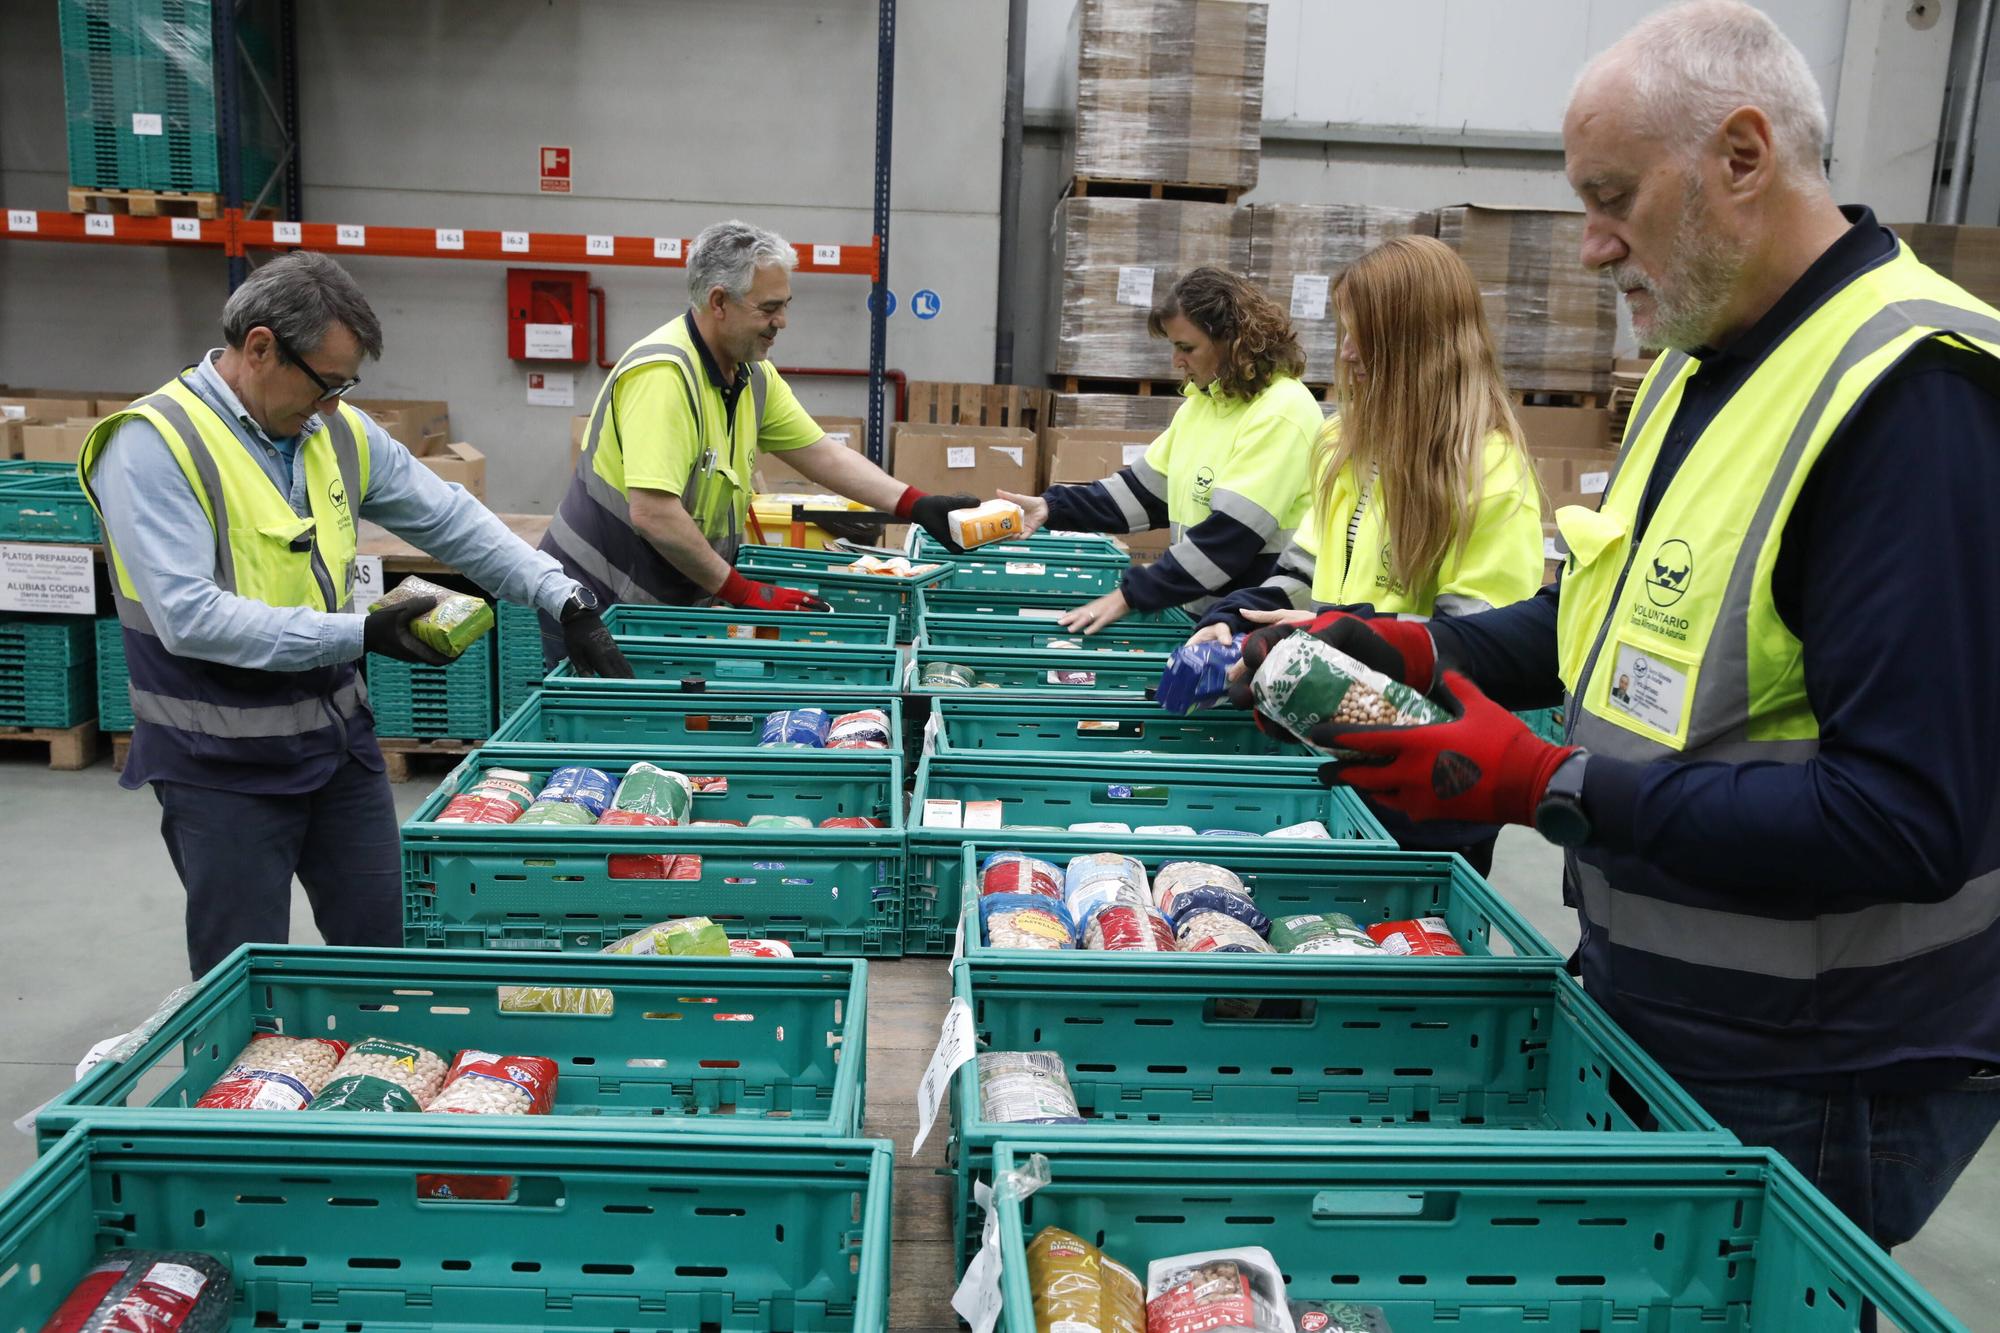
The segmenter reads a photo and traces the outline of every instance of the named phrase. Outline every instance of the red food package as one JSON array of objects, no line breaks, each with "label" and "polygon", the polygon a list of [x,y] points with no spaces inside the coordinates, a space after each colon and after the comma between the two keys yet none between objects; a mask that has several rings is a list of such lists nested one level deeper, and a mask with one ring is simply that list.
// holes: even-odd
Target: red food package
[{"label": "red food package", "polygon": [[1121,904],[1102,908],[1092,918],[1086,932],[1084,948],[1108,951],[1176,951],[1173,929],[1156,909]]},{"label": "red food package", "polygon": [[884,828],[881,820],[870,817],[831,817],[821,822],[820,827],[830,829]]},{"label": "red food package", "polygon": [[997,853],[987,859],[981,876],[981,897],[1012,893],[1027,893],[1059,900],[1064,896],[1063,873],[1050,862],[1018,853]]},{"label": "red food package", "polygon": [[538,1057],[504,1056],[475,1049],[460,1052],[436,1097],[429,1104],[425,1111],[470,1114],[547,1115],[552,1104],[559,1070],[554,1061]]},{"label": "red food package", "polygon": [[197,1252],[132,1251],[105,1257],[42,1326],[42,1333],[216,1333],[228,1325],[233,1301],[233,1285],[228,1266],[211,1255]]},{"label": "red food package", "polygon": [[1387,953],[1405,956],[1464,956],[1464,952],[1442,918],[1425,917],[1409,920],[1380,923],[1369,926],[1367,932]]},{"label": "red food package", "polygon": [[195,1105],[200,1109],[303,1110],[332,1077],[333,1069],[348,1049],[346,1043],[330,1039],[298,1038],[260,1032],[252,1038],[221,1078],[209,1087]]},{"label": "red food package", "polygon": [[[607,857],[607,873],[611,879],[668,879],[674,858],[671,854],[643,853],[620,853]],[[633,811],[611,809],[597,820],[599,827],[635,826],[658,827],[671,827],[673,822],[664,816]]]}]

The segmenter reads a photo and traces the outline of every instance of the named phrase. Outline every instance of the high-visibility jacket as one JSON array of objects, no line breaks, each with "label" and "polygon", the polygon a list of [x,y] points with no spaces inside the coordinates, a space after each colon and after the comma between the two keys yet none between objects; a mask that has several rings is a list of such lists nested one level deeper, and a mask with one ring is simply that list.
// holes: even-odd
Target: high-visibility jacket
[{"label": "high-visibility jacket", "polygon": [[[217,583],[224,591],[277,606],[300,606],[331,613],[350,609],[357,540],[355,510],[367,492],[370,464],[365,424],[355,409],[341,404],[300,441],[294,466],[304,469],[310,514],[302,518],[222,417],[180,377],[95,425],[80,454],[78,478],[95,507],[91,470],[122,422],[141,417],[158,430],[212,523]],[[247,669],[174,654],[162,643],[107,528],[115,607],[123,630],[135,724],[129,761],[136,770],[165,778],[258,791],[261,778],[374,742],[366,692],[354,661],[294,672]]]},{"label": "high-visibility jacket", "polygon": [[[1932,338],[2000,357],[2000,314],[1899,249],[1893,258],[1854,277],[1814,309],[1774,347],[1696,439],[1642,529],[1636,524],[1650,478],[1695,363],[1680,352],[1661,356],[1641,387],[1601,511],[1566,506],[1556,517],[1572,554],[1559,591],[1558,652],[1570,739],[1595,753],[1635,761],[1807,764],[1819,750],[1820,730],[1806,690],[1802,645],[1775,609],[1772,579],[1782,533],[1810,473],[1855,406],[1917,345]],[[1693,1077],[1766,1077],[1877,1068],[1935,1054],[1926,1034],[1947,1031],[1956,1049],[2000,1044],[2000,855],[1943,902],[1910,902],[1831,895],[1810,882],[1776,882],[1752,892],[1684,880],[1633,855],[1586,847],[1567,856],[1565,891],[1584,918],[1580,962],[1588,988],[1668,1069]],[[1974,845],[2000,847],[1992,823]]]}]

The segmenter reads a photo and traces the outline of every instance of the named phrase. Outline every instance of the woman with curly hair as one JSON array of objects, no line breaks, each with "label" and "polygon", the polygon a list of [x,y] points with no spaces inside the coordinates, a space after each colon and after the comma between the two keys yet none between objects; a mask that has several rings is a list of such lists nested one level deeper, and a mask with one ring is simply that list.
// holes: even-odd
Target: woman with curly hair
[{"label": "woman with curly hair", "polygon": [[1309,459],[1323,419],[1320,404],[1299,379],[1305,363],[1286,311],[1241,277],[1216,267],[1198,267],[1181,276],[1148,321],[1151,332],[1172,342],[1174,367],[1185,379],[1183,405],[1141,459],[1100,482],[1052,487],[1039,497],[1000,493],[1024,508],[1028,533],[1042,526],[1081,531],[1134,532],[1170,527],[1173,544],[1155,562],[1127,569],[1118,588],[1063,615],[1064,629],[1094,633],[1130,613],[1183,605],[1199,610],[1219,596],[1263,581],[1309,507]]}]

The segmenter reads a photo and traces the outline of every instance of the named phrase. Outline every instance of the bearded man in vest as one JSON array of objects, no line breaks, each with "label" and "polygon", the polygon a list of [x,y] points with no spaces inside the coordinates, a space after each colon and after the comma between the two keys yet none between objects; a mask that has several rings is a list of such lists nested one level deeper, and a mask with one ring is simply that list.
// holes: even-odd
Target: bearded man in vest
[{"label": "bearded man in vest", "polygon": [[[826,437],[767,359],[787,321],[796,251],[781,237],[738,220],[705,228],[686,255],[691,307],[627,349],[598,392],[573,480],[541,544],[569,573],[608,602],[686,605],[709,600],[760,610],[824,610],[824,604],[805,591],[748,579],[732,567],[743,538],[758,453],[777,451],[810,482],[918,526],[956,552],[947,515],[979,501],[968,495],[930,495],[896,480],[859,453]],[[554,662],[562,647],[553,622],[543,619],[545,657]]]},{"label": "bearded man in vest", "polygon": [[295,251],[261,267],[228,299],[221,321],[226,345],[93,429],[80,455],[79,480],[102,519],[129,668],[134,729],[122,786],[152,785],[162,809],[162,834],[185,891],[189,967],[198,978],[242,943],[288,940],[293,875],[303,884],[322,937],[331,945],[401,945],[400,829],[357,662],[365,651],[437,666],[447,660],[416,636],[411,622],[435,604],[417,598],[371,613],[351,605],[359,518],[374,519],[498,595],[554,615],[579,669],[588,674],[631,675],[584,590],[465,491],[422,466],[375,422],[341,400],[357,383],[363,357],[380,357],[382,328],[353,279],[330,257]]},{"label": "bearded man in vest", "polygon": [[[1565,898],[1582,917],[1576,966],[1590,993],[1728,1129],[1785,1155],[1885,1248],[1913,1238],[2000,1116],[2000,625],[1988,606],[2000,554],[1999,313],[1922,264],[1864,208],[1835,206],[1821,162],[1827,120],[1807,62],[1768,18],[1746,5],[1700,0],[1654,14],[1584,70],[1564,119],[1566,171],[1587,215],[1582,263],[1607,274],[1627,298],[1640,342],[1665,348],[1640,390],[1601,512],[1567,507],[1557,516],[1571,554],[1561,580],[1519,605],[1444,623],[1326,618],[1310,631],[1448,702],[1454,721],[1396,732],[1323,725],[1308,740],[1360,753],[1328,775],[1416,817],[1531,825],[1566,849]],[[1567,743],[1542,743],[1506,711],[1563,703]]]}]

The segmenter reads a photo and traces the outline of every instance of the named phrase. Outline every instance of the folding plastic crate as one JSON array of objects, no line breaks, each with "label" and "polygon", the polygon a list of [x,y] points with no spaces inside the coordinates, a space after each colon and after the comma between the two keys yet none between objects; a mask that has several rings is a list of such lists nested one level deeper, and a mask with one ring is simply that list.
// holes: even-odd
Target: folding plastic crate
[{"label": "folding plastic crate", "polygon": [[1565,722],[1562,708],[1556,707],[1518,714],[1538,737],[1553,744],[1560,744],[1564,741]]},{"label": "folding plastic crate", "polygon": [[[1327,840],[1264,839],[1264,835],[1316,820],[1342,848],[1396,845],[1351,790],[1325,787],[1309,769],[1224,769],[1162,759],[1124,758],[1114,764],[1049,755],[1026,755],[1005,760],[930,755],[922,759],[912,797],[904,916],[906,953],[943,954],[950,950],[960,914],[960,868],[964,843],[999,840],[1032,854],[1102,852],[1201,860],[1237,848],[1327,850]],[[999,803],[1000,827],[955,828],[925,824],[927,800]],[[1132,827],[1177,825],[1195,828],[1197,836],[1069,831],[1074,823],[1120,822]],[[1228,830],[1232,835],[1200,836],[1206,830]]]},{"label": "folding plastic crate", "polygon": [[0,540],[50,542],[85,545],[102,542],[102,528],[77,479],[76,468],[72,464],[18,460],[0,461]]},{"label": "folding plastic crate", "polygon": [[543,682],[547,692],[623,693],[638,689],[712,690],[719,693],[753,690],[768,692],[796,685],[804,689],[835,688],[893,691],[899,686],[903,659],[899,648],[842,644],[777,643],[732,640],[661,639],[627,638],[619,646],[636,674],[631,680],[580,676],[568,660],[558,663]]},{"label": "folding plastic crate", "polygon": [[[1083,694],[1143,700],[1156,689],[1168,658],[1164,652],[1106,653],[1066,649],[946,647],[920,643],[911,654],[907,692],[939,699],[954,697],[1002,698],[1039,703]],[[977,684],[970,686],[926,684],[925,669],[935,663],[947,663],[973,671]]]},{"label": "folding plastic crate", "polygon": [[536,608],[503,600],[496,602],[496,628],[492,637],[496,643],[498,688],[497,713],[502,720],[517,710],[533,691],[541,687],[545,673],[539,615]]},{"label": "folding plastic crate", "polygon": [[[989,615],[1032,620],[1053,620],[1080,603],[1067,594],[1016,590],[1006,591],[988,588],[972,589],[954,585],[923,589],[918,599],[921,614]],[[1193,631],[1194,619],[1178,606],[1152,611],[1132,611],[1116,623],[1121,626],[1152,625],[1184,625],[1190,635]]]},{"label": "folding plastic crate", "polygon": [[[541,746],[488,745],[467,758],[403,826],[405,942],[409,947],[594,951],[639,927],[677,916],[708,915],[734,937],[783,939],[800,955],[899,955],[905,850],[901,806],[903,763],[894,752],[628,749],[580,746],[566,754]],[[491,767],[526,771],[537,788],[557,766],[594,765],[617,777],[640,759],[686,775],[725,780],[727,789],[694,796],[694,820],[745,819],[762,814],[800,814],[814,821],[811,828],[462,825],[433,822],[445,805]],[[817,828],[829,817],[878,818],[880,828]]]},{"label": "folding plastic crate", "polygon": [[95,621],[89,616],[0,615],[0,725],[65,729],[93,719],[96,714]]},{"label": "folding plastic crate", "polygon": [[493,732],[492,744],[609,745],[659,745],[677,748],[742,749],[758,747],[764,717],[777,710],[820,707],[835,716],[864,709],[880,709],[889,719],[890,741],[884,752],[900,755],[904,750],[901,699],[889,692],[800,690],[785,693],[744,691],[726,696],[669,692],[624,691],[613,697],[562,691],[537,691]]},{"label": "folding plastic crate", "polygon": [[682,1133],[712,1132],[848,1137],[860,1132],[865,1078],[865,962],[605,957],[250,945],[239,948],[193,987],[126,1059],[101,1063],[39,1112],[35,1130],[44,1149],[86,1116],[102,1124],[169,1123],[195,1127],[220,1115],[238,1132],[336,1132],[356,1118],[353,1112],[197,1110],[195,1104],[260,1032],[354,1042],[373,1036],[428,1047],[448,1063],[463,1049],[548,1058],[558,1065],[552,1112],[531,1122],[534,1127],[616,1126]]},{"label": "folding plastic crate", "polygon": [[1650,1136],[1642,1145],[1554,1150],[1523,1142],[1507,1153],[1396,1140],[1367,1146],[1264,1148],[1187,1144],[1102,1148],[1048,1140],[1024,1125],[1019,1136],[996,1149],[995,1168],[1011,1179],[1046,1173],[1046,1181],[1024,1197],[1010,1188],[996,1199],[1004,1333],[1034,1333],[1036,1326],[1024,1246],[1051,1225],[1079,1233],[1144,1278],[1149,1262],[1191,1252],[1254,1245],[1268,1249],[1284,1271],[1290,1299],[1378,1304],[1396,1333],[1518,1329],[1784,1330],[1788,1333],[1850,1333],[1870,1303],[1905,1333],[1951,1333],[1965,1328],[1790,1167],[1768,1149],[1674,1145]]},{"label": "folding plastic crate", "polygon": [[739,547],[736,566],[739,572],[758,581],[774,582],[815,594],[839,612],[896,616],[898,642],[907,642],[914,637],[916,625],[916,597],[922,590],[942,586],[954,573],[944,562],[926,573],[904,578],[859,573],[848,569],[859,557],[850,552],[757,545]]},{"label": "folding plastic crate", "polygon": [[380,736],[484,740],[495,727],[494,649],[489,633],[468,646],[458,659],[443,667],[419,664],[370,653],[366,665],[369,702]]},{"label": "folding plastic crate", "polygon": [[815,645],[837,644],[895,648],[897,644],[895,616],[876,614],[752,611],[728,607],[675,607],[617,604],[604,611],[604,624],[619,639],[643,638],[752,640]]},{"label": "folding plastic crate", "polygon": [[[1133,853],[1152,877],[1167,862],[1195,859],[1236,872],[1251,892],[1259,910],[1270,918],[1343,913],[1362,925],[1424,917],[1440,918],[1470,960],[1514,959],[1535,965],[1562,961],[1564,956],[1457,854],[1374,849],[1313,842],[1278,850],[1234,840],[1194,858],[1182,853]],[[999,834],[964,844],[960,869],[961,920],[953,952],[977,962],[1020,962],[1105,969],[1146,963],[1150,955],[1138,952],[990,948],[985,945],[979,914],[981,864],[994,852],[1021,850]],[[1210,954],[1203,961],[1245,967],[1293,967],[1328,963],[1330,955]],[[1403,961],[1394,954],[1339,955],[1338,965],[1380,966]],[[1062,870],[1076,852],[1045,848],[1032,853]],[[1457,966],[1462,960],[1446,957],[1426,960],[1435,965]]]},{"label": "folding plastic crate", "polygon": [[1130,564],[1130,553],[1109,537],[1101,534],[1068,532],[1058,533],[1042,528],[1028,536],[995,542],[963,552],[952,552],[920,527],[911,525],[907,550],[914,561],[948,560],[954,563],[1012,558],[1049,559],[1070,563]]},{"label": "folding plastic crate", "polygon": [[1093,652],[1140,652],[1159,655],[1171,653],[1186,642],[1190,632],[1182,626],[1116,623],[1091,635],[1064,630],[1056,621],[992,615],[961,615],[928,612],[919,619],[919,634],[927,651],[942,652],[957,646],[1012,651],[1060,648]]},{"label": "folding plastic crate", "polygon": [[[106,1249],[193,1250],[221,1257],[238,1286],[229,1329],[480,1330],[484,1333],[677,1329],[743,1333],[877,1333],[888,1326],[893,1144],[869,1140],[681,1139],[610,1131],[533,1133],[518,1117],[351,1116],[342,1132],[239,1135],[227,1118],[201,1128],[92,1124],[71,1132],[0,1198],[0,1303],[7,1330],[40,1328]],[[436,1176],[502,1178],[508,1194],[499,1200],[433,1198]]]},{"label": "folding plastic crate", "polygon": [[970,558],[962,557],[950,563],[951,587],[961,589],[992,589],[1000,593],[1033,592],[1072,598],[1077,605],[1117,588],[1130,562],[1122,558],[1114,562],[1081,558],[1071,561],[1063,557],[1032,554],[982,557],[987,548],[982,548]]},{"label": "folding plastic crate", "polygon": [[1116,762],[1135,755],[1175,756],[1190,762],[1265,765],[1274,763],[1317,770],[1326,760],[1258,729],[1250,712],[1227,707],[1178,716],[1163,711],[1156,702],[1091,696],[1037,702],[1033,709],[1023,709],[1017,701],[990,701],[977,692],[960,692],[957,696],[942,694],[933,699],[933,752],[944,757],[1025,758],[1026,752],[1054,753],[1073,758],[1104,757]]},{"label": "folding plastic crate", "polygon": [[134,725],[129,688],[130,682],[121,624],[114,616],[96,620],[95,632],[98,723],[101,731],[130,732]]}]

